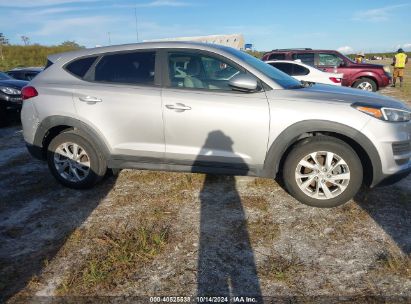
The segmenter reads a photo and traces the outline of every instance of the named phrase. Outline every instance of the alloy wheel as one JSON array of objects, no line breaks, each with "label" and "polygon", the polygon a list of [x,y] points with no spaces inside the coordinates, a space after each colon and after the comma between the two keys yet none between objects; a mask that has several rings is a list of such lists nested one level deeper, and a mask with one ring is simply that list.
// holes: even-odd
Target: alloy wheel
[{"label": "alloy wheel", "polygon": [[54,164],[57,170],[58,174],[66,180],[73,182],[81,182],[87,177],[90,172],[90,159],[87,153],[84,148],[79,145],[75,143],[70,142],[66,142],[58,146],[54,152]]},{"label": "alloy wheel", "polygon": [[335,198],[345,191],[350,181],[350,169],[345,160],[337,154],[327,151],[318,151],[309,154],[302,158],[298,163],[295,173],[295,177],[298,187],[307,195],[313,198],[322,200]]}]

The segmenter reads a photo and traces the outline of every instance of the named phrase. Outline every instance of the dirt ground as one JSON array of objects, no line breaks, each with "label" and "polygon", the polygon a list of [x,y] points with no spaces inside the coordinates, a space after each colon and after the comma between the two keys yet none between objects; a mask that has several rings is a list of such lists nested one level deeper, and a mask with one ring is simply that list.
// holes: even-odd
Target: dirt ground
[{"label": "dirt ground", "polygon": [[[386,303],[411,303],[411,176],[394,186],[364,190],[349,203],[334,209],[320,209],[304,206],[292,198],[274,181],[255,178],[124,170],[117,176],[109,177],[94,189],[85,191],[70,190],[59,185],[50,174],[46,164],[30,157],[24,146],[20,125],[0,129],[0,301],[41,303],[68,302],[150,302],[149,296],[183,296],[195,302],[197,294],[220,296],[264,296],[266,302],[272,301],[288,303],[351,303],[355,302]],[[397,97],[411,104],[411,76],[409,72],[405,88],[386,88],[379,93]],[[180,300],[164,298],[167,303]]]}]

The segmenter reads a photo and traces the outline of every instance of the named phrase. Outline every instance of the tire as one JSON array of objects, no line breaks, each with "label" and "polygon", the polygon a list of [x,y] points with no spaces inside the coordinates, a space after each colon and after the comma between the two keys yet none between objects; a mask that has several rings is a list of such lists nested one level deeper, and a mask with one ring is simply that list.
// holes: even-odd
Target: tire
[{"label": "tire", "polygon": [[[104,177],[107,169],[106,162],[103,155],[94,144],[83,135],[75,131],[70,131],[61,133],[52,139],[48,147],[47,156],[47,160],[49,168],[54,177],[62,184],[70,188],[79,189],[85,189],[93,187],[96,183]],[[70,157],[70,155],[78,155],[75,157]]]},{"label": "tire", "polygon": [[370,91],[374,92],[377,91],[377,85],[375,81],[369,78],[361,78],[354,82],[355,83],[351,86],[354,88],[360,89],[363,90]]},{"label": "tire", "polygon": [[[336,138],[325,136],[318,136],[303,141],[297,144],[290,152],[285,161],[283,169],[283,180],[286,188],[291,195],[302,203],[311,206],[323,208],[329,208],[338,206],[344,204],[353,197],[359,190],[362,184],[363,178],[363,168],[360,159],[354,150],[346,143]],[[319,165],[315,165],[314,158],[309,154],[315,156]],[[326,171],[332,167],[333,171]],[[331,160],[328,166],[327,159]],[[342,179],[335,179],[340,176]]]}]

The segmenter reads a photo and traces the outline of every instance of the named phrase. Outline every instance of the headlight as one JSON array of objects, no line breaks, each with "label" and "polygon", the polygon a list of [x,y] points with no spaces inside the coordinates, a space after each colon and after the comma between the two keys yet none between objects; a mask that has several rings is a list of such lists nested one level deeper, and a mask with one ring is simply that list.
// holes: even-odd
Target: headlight
[{"label": "headlight", "polygon": [[5,94],[14,95],[20,95],[21,93],[21,91],[17,89],[8,87],[0,87],[0,91],[4,92]]},{"label": "headlight", "polygon": [[391,74],[391,70],[389,66],[385,65],[384,67],[383,65],[383,69],[386,73]]},{"label": "headlight", "polygon": [[353,107],[362,112],[369,115],[381,120],[392,122],[406,122],[411,120],[411,111],[403,110],[399,109],[389,108],[382,107],[382,108],[357,105],[353,105]]}]

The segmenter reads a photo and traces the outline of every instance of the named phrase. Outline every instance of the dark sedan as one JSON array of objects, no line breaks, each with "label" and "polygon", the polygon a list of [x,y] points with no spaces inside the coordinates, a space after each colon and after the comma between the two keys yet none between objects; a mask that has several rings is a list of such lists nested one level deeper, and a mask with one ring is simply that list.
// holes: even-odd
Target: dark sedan
[{"label": "dark sedan", "polygon": [[8,75],[15,79],[22,80],[30,81],[38,74],[42,71],[43,71],[44,68],[40,67],[29,67],[27,68],[16,68],[12,70],[6,72]]},{"label": "dark sedan", "polygon": [[19,112],[22,106],[21,89],[29,83],[27,81],[17,80],[12,78],[4,73],[0,72],[0,125],[4,125],[6,122],[7,114],[10,112]]}]

